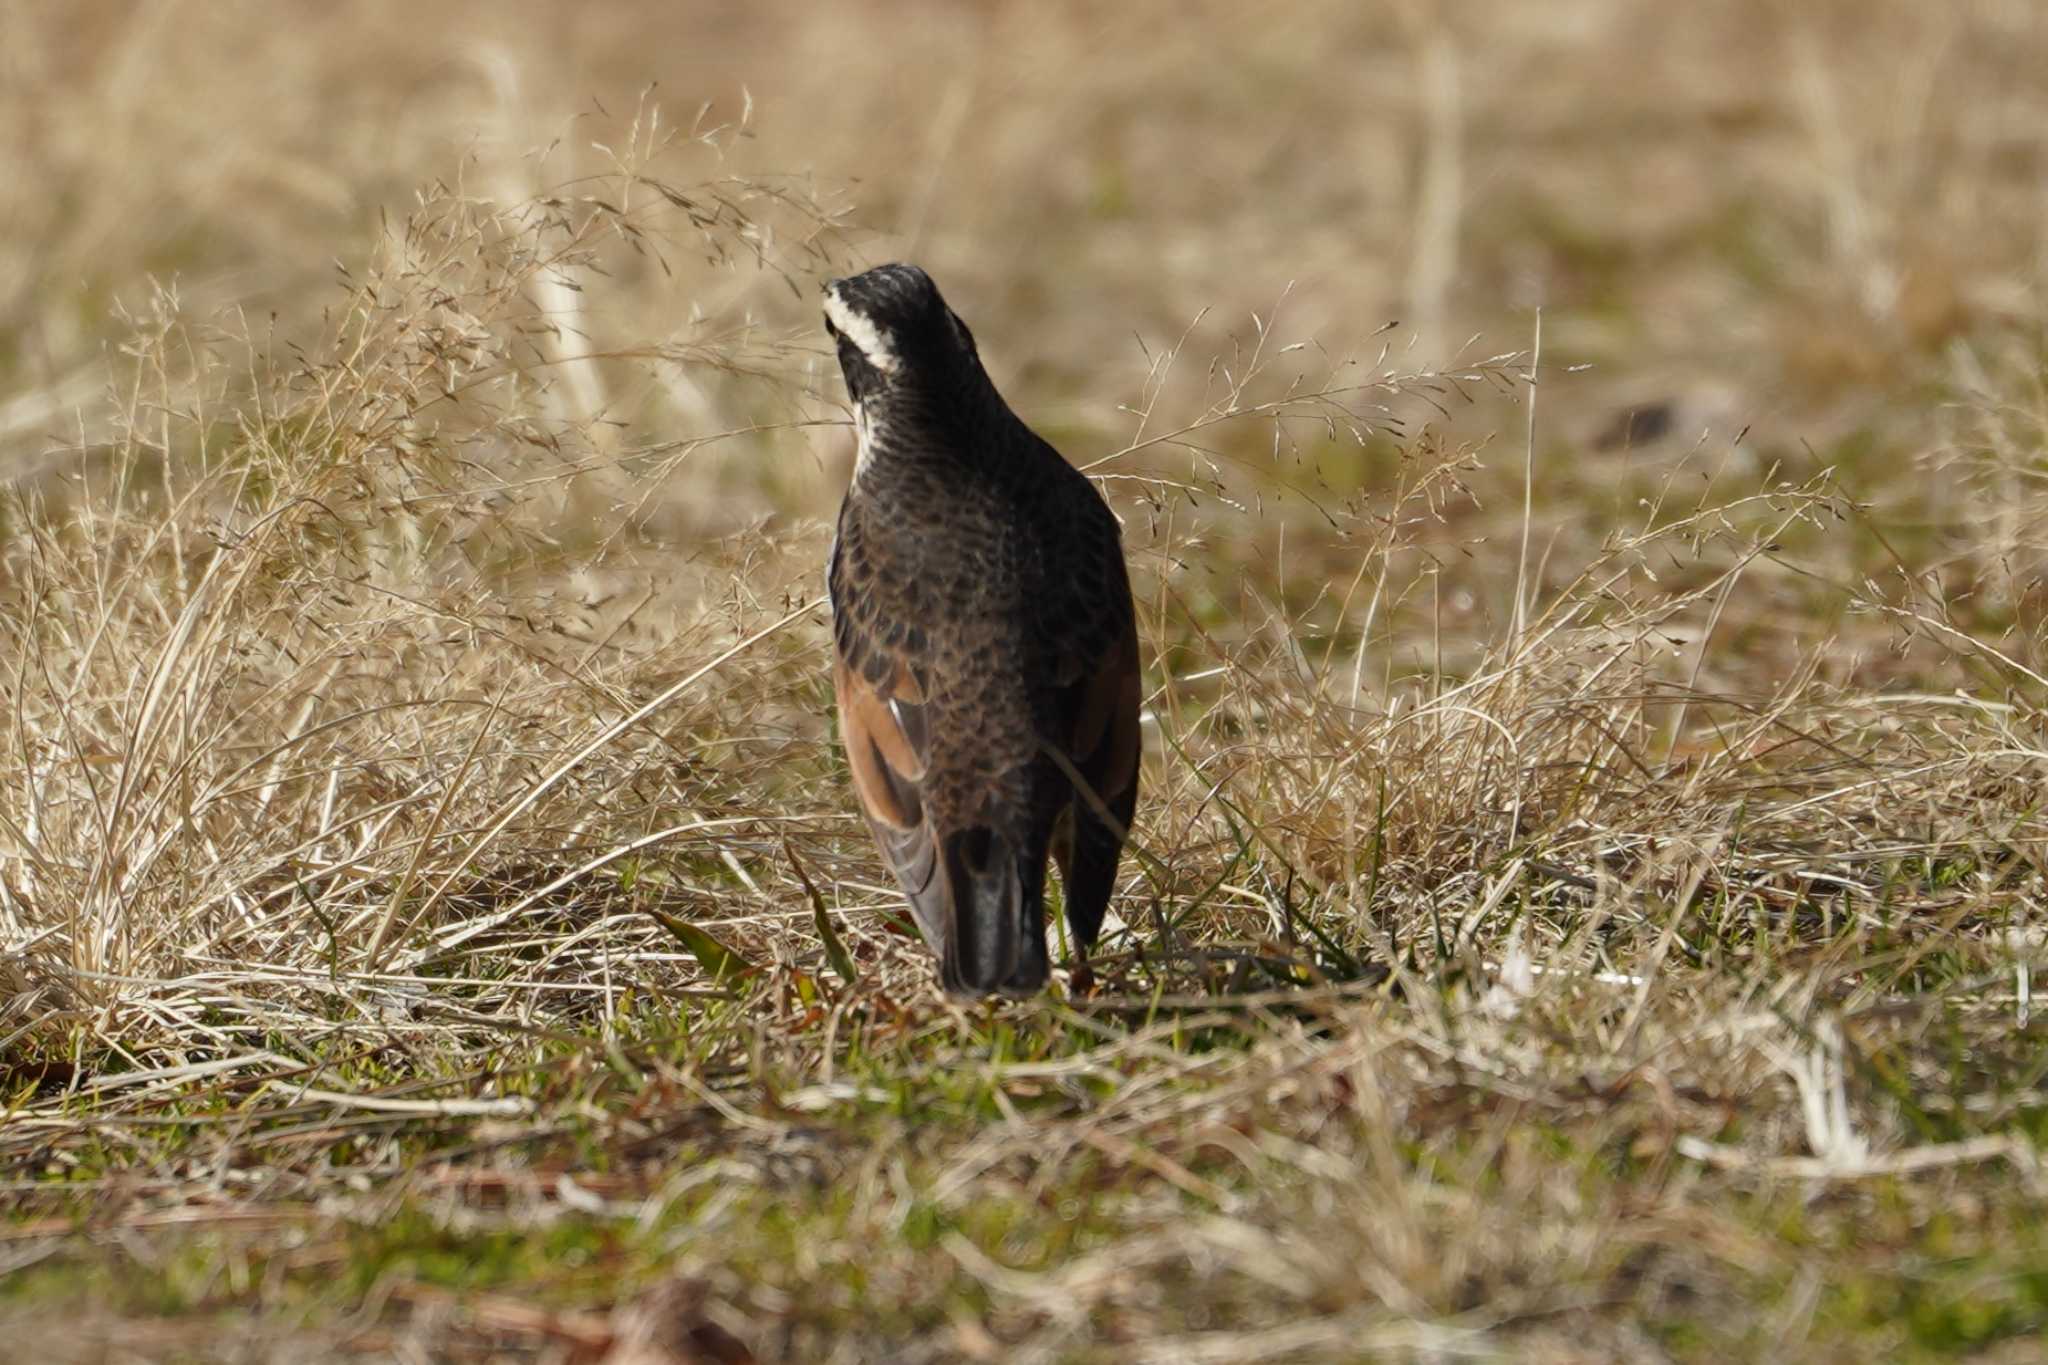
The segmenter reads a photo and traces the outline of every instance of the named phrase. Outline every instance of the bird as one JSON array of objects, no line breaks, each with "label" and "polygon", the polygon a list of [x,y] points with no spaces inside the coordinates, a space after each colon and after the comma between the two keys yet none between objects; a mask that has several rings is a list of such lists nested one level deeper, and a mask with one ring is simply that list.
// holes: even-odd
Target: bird
[{"label": "bird", "polygon": [[1140,667],[1134,606],[1118,521],[1092,482],[1013,412],[985,372],[973,335],[922,267],[897,262],[824,283],[823,312],[853,409],[857,458],[837,520],[828,569],[837,714],[857,802],[938,963],[940,986],[954,999],[1035,996],[1049,980],[1044,901],[1048,855],[1058,867],[1068,925],[1083,968],[1101,929],[1136,804],[1141,760]]}]

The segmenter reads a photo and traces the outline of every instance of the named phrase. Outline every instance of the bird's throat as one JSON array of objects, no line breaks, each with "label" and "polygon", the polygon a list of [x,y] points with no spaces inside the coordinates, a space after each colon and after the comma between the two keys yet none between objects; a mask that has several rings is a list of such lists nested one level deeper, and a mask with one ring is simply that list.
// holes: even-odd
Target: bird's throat
[{"label": "bird's throat", "polygon": [[851,481],[859,485],[864,474],[871,469],[874,456],[871,424],[866,403],[857,401],[853,404],[854,425],[856,436],[856,458]]}]

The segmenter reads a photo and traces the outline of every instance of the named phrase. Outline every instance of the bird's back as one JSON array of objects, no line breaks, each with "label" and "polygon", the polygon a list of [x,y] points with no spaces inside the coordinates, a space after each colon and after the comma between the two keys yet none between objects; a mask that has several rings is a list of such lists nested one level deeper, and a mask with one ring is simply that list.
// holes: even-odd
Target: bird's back
[{"label": "bird's back", "polygon": [[1007,478],[971,481],[926,477],[920,470],[892,470],[865,476],[850,489],[841,511],[831,582],[834,605],[899,653],[916,660],[926,692],[930,743],[925,800],[935,819],[949,823],[975,818],[992,779],[1031,765],[1038,757],[1037,737],[1067,650],[1060,619],[1082,614],[1058,564],[1058,510],[1033,481]]}]

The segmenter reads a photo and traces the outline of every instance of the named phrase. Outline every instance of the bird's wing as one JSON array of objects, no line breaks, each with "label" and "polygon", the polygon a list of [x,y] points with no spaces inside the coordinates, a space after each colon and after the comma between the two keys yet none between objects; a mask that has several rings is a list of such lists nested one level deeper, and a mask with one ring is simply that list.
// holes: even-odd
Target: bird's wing
[{"label": "bird's wing", "polygon": [[844,521],[832,555],[829,586],[833,604],[836,696],[843,738],[856,794],[875,838],[910,903],[927,941],[938,951],[944,951],[946,919],[933,835],[924,817],[922,788],[930,753],[927,707],[929,679],[922,654],[923,632],[906,624],[882,619],[875,596],[862,579],[859,556],[845,553],[849,536],[859,532]]},{"label": "bird's wing", "polygon": [[1114,811],[1128,792],[1134,792],[1138,774],[1141,677],[1134,621],[1128,617],[1086,677],[1074,686],[1068,756],[1101,799]]},{"label": "bird's wing", "polygon": [[[1124,838],[1135,808],[1141,755],[1140,714],[1141,680],[1133,604],[1114,520],[1096,498],[1097,534],[1084,538],[1077,552],[1076,596],[1064,611],[1070,624],[1062,637],[1067,646],[1060,667],[1064,706],[1066,755],[1095,798],[1076,794],[1071,842],[1058,847],[1069,921],[1084,949],[1093,943],[1109,899]],[[1096,808],[1097,800],[1112,818],[1105,822]]]}]

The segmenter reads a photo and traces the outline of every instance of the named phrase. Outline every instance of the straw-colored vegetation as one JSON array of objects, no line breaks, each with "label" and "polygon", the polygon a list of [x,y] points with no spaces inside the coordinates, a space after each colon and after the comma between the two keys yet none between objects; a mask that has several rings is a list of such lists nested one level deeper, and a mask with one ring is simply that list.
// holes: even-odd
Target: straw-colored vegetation
[{"label": "straw-colored vegetation", "polygon": [[[2045,1051],[2029,1000],[2043,923],[2048,644],[2042,617],[2048,13],[2028,3],[1047,6],[551,7],[15,4],[0,11],[0,1003],[0,1332],[35,1360],[403,1358],[579,1361],[2032,1359],[2048,1323]],[[822,277],[907,254],[935,271],[1020,411],[1100,479],[1125,522],[1148,664],[1146,792],[1094,995],[964,1011],[941,1000],[853,809],[831,727],[821,564],[852,441],[814,311]]]}]

